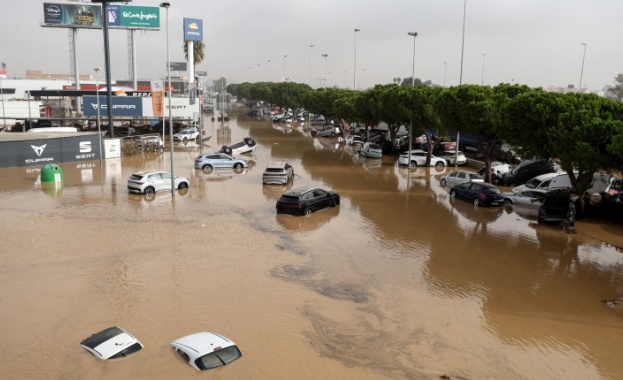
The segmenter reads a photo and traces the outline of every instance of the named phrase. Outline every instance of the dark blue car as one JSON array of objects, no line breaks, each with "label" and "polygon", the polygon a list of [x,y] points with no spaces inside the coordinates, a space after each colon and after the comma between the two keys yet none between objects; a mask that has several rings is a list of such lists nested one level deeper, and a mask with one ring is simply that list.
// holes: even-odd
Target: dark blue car
[{"label": "dark blue car", "polygon": [[503,205],[504,197],[499,189],[495,186],[487,183],[479,182],[468,182],[453,186],[450,190],[450,197],[461,199],[471,202],[476,206],[499,206]]}]

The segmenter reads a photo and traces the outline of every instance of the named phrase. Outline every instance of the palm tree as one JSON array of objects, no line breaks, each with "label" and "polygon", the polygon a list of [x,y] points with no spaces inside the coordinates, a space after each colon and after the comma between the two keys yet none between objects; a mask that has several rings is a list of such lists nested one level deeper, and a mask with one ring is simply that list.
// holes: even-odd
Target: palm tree
[{"label": "palm tree", "polygon": [[[203,42],[199,41],[194,41],[193,48],[194,61],[194,65],[196,65],[202,62],[205,56],[205,51],[204,53],[205,46]],[[184,45],[184,49],[186,60],[188,60],[188,41],[185,41]]]}]

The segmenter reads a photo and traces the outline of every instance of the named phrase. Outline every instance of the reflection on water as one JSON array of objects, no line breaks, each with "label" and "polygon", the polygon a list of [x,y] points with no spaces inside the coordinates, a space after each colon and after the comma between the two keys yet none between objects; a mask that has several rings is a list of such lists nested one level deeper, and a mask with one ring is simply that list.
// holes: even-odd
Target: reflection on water
[{"label": "reflection on water", "polygon": [[[474,379],[617,379],[623,377],[623,365],[617,357],[622,344],[623,304],[605,305],[602,300],[622,297],[623,241],[621,226],[597,221],[577,221],[575,235],[569,235],[556,226],[544,226],[500,207],[475,207],[468,202],[450,199],[438,179],[450,168],[400,168],[390,154],[377,161],[359,159],[357,151],[333,139],[313,138],[297,124],[287,126],[246,118],[244,108],[225,125],[205,119],[204,135],[214,135],[209,144],[174,146],[174,173],[191,179],[191,188],[181,193],[160,192],[152,199],[126,192],[126,180],[131,173],[140,170],[171,170],[169,149],[84,165],[65,164],[63,189],[50,194],[40,187],[37,168],[0,169],[0,198],[2,202],[3,242],[0,258],[0,313],[4,378],[125,378],[146,379],[195,378],[197,374],[177,358],[168,345],[173,339],[200,331],[214,331],[234,339],[245,354],[242,360],[212,373],[220,378],[335,379],[434,379],[443,376]],[[79,343],[87,334],[115,324],[134,333],[146,346],[139,354],[113,362],[100,362],[80,348]],[[343,199],[340,205],[301,218],[275,214],[275,202],[282,193],[304,184],[338,191]],[[192,169],[195,156],[212,151],[250,135],[258,144],[250,169],[216,175]],[[286,186],[262,186],[262,168],[276,159],[290,162],[298,176]]]}]

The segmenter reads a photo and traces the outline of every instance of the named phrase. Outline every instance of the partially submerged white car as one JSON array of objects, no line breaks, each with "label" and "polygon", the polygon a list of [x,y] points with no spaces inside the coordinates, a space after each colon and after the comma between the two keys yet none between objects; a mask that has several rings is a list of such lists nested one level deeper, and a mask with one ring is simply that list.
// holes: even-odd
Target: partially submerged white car
[{"label": "partially submerged white car", "polygon": [[178,339],[171,343],[174,350],[187,362],[194,368],[198,370],[206,370],[226,365],[242,357],[242,353],[234,342],[217,334],[209,332],[199,332]]},{"label": "partially submerged white car", "polygon": [[92,335],[81,342],[80,345],[96,357],[103,360],[119,358],[127,356],[142,349],[143,345],[134,336],[117,326],[113,326]]}]

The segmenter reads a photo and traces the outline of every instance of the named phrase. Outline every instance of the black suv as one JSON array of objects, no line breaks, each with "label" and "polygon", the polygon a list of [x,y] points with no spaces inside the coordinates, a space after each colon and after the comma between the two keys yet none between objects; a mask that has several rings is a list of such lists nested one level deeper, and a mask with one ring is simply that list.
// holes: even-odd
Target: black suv
[{"label": "black suv", "polygon": [[514,187],[525,183],[529,180],[539,175],[558,172],[554,160],[548,159],[530,159],[522,162],[511,171],[503,175],[500,179],[500,185]]},{"label": "black suv", "polygon": [[329,207],[334,207],[340,204],[340,196],[337,192],[325,190],[319,188],[305,187],[300,187],[284,193],[276,203],[276,209],[278,214],[302,215],[308,215],[315,211]]},{"label": "black suv", "polygon": [[555,190],[546,193],[542,203],[539,208],[538,215],[538,223],[549,222],[560,223],[564,221],[568,222],[568,226],[574,226],[576,213],[571,194],[568,189],[561,189]]}]

